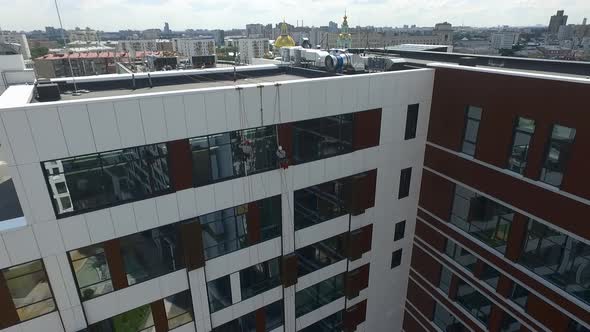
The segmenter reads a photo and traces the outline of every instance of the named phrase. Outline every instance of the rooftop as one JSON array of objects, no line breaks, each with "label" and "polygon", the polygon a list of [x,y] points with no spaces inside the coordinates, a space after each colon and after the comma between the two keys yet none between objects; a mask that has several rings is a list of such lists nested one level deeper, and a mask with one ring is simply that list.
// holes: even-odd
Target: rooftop
[{"label": "rooftop", "polygon": [[[57,54],[49,54],[36,58],[36,60],[61,60],[70,58],[73,59],[86,59],[109,58],[125,58],[130,57],[130,52],[112,52],[108,51],[106,52],[77,52],[65,54],[55,53]],[[147,55],[160,55],[161,52],[157,51],[138,51],[135,55],[136,58],[140,58]]]}]

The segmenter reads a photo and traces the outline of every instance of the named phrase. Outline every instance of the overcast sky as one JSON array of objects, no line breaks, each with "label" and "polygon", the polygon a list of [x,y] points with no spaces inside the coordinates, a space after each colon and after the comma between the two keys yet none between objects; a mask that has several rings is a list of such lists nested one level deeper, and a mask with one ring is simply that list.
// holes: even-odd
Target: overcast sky
[{"label": "overcast sky", "polygon": [[[309,26],[327,25],[330,20],[340,23],[345,9],[349,12],[349,25],[398,26],[407,25],[432,26],[437,22],[448,21],[454,25],[487,26],[507,25],[520,26],[540,24],[548,25],[549,17],[559,9],[564,9],[569,16],[568,23],[580,24],[584,16],[590,18],[590,0],[338,0],[252,0],[246,1],[228,0],[58,0],[65,29],[87,26],[104,31],[115,31],[127,29],[163,28],[164,21],[168,21],[172,30],[184,30],[188,28],[226,29],[235,28],[244,28],[246,23],[275,23],[285,18],[287,22],[296,25],[297,20]],[[59,26],[53,0],[0,0],[0,28],[7,30],[25,30],[42,29],[46,26]]]}]

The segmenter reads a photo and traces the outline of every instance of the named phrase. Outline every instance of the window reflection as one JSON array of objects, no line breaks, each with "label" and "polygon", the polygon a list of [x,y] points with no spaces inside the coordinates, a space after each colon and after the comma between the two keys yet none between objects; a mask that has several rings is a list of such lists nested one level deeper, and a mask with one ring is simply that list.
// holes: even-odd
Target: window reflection
[{"label": "window reflection", "polygon": [[303,163],[346,153],[352,152],[353,120],[355,115],[351,114],[346,114],[295,122],[293,124],[293,145],[294,149],[293,156],[296,163]]},{"label": "window reflection", "polygon": [[504,253],[506,249],[507,241],[514,213],[513,211],[460,185],[455,185],[455,191],[450,221],[453,224],[458,227],[497,250]]},{"label": "window reflection", "polygon": [[448,331],[459,332],[468,331],[461,322],[460,322],[442,306],[437,302],[435,302],[435,308],[434,312],[433,321],[442,331]]},{"label": "window reflection", "polygon": [[340,274],[297,292],[295,301],[296,307],[296,318],[304,315],[344,296],[344,274]]},{"label": "window reflection", "polygon": [[439,287],[444,293],[448,295],[449,293],[452,278],[453,274],[452,273],[448,268],[443,265],[441,269]]},{"label": "window reflection", "polygon": [[89,326],[88,325],[87,332],[155,332],[156,330],[150,305],[148,304],[132,310]]},{"label": "window reflection", "polygon": [[541,172],[540,181],[544,182],[553,186],[558,187],[561,185],[567,162],[571,151],[571,147],[574,141],[576,130],[574,129],[559,125],[554,125],[552,131],[551,137],[546,151],[545,160]]},{"label": "window reflection", "polygon": [[346,205],[346,200],[350,185],[349,177],[298,190],[294,192],[295,215],[295,229],[297,230],[328,220],[341,216],[348,213]]},{"label": "window reflection", "polygon": [[445,250],[445,254],[451,258],[469,271],[473,271],[476,263],[478,259],[472,254],[468,251],[460,246],[450,239],[447,239],[447,242]]},{"label": "window reflection", "polygon": [[166,192],[170,189],[170,183],[167,156],[167,149],[165,143],[138,147],[49,161],[43,163],[47,180],[48,188],[53,200],[54,207],[57,215],[100,208],[124,202],[142,199]]},{"label": "window reflection", "polygon": [[535,121],[533,120],[522,117],[518,117],[514,127],[513,140],[508,161],[508,169],[518,173],[523,174],[527,162],[529,147],[531,140],[535,130]]},{"label": "window reflection", "polygon": [[514,281],[513,284],[511,292],[509,297],[510,299],[511,300],[522,308],[526,310],[526,308],[528,300],[529,291]]},{"label": "window reflection", "polygon": [[590,302],[590,245],[573,238],[550,227],[531,219],[529,221],[526,240],[523,251],[518,262],[531,270],[536,274],[549,281],[574,296],[589,304]]},{"label": "window reflection", "polygon": [[20,321],[25,321],[51,312],[56,310],[56,306],[46,273],[44,266],[41,260],[38,260],[4,269],[3,268],[2,273],[14,304]]},{"label": "window reflection", "polygon": [[513,317],[507,313],[504,312],[503,315],[502,321],[502,325],[500,331],[501,332],[516,332],[521,331],[521,323],[518,321]]},{"label": "window reflection", "polygon": [[487,264],[484,263],[484,267],[480,278],[489,285],[493,288],[496,289],[499,280],[500,274],[500,272],[491,266]]},{"label": "window reflection", "polygon": [[190,290],[186,290],[186,291],[164,298],[164,305],[168,322],[168,329],[171,330],[175,328],[183,325],[193,321],[193,317],[192,302],[191,297]]},{"label": "window reflection", "polygon": [[471,315],[482,322],[482,323],[487,324],[488,320],[491,310],[491,301],[485,296],[476,290],[470,285],[463,281],[464,280],[459,279],[458,286],[456,301],[472,314]]},{"label": "window reflection", "polygon": [[228,275],[223,277],[207,282],[207,288],[210,310],[212,313],[222,309],[231,305],[232,303],[232,297],[230,280],[230,276]]},{"label": "window reflection", "polygon": [[239,273],[240,277],[241,295],[241,299],[244,300],[271,289],[280,285],[280,268],[279,257],[262,263],[260,263],[242,270]]},{"label": "window reflection", "polygon": [[471,156],[475,155],[479,126],[481,119],[482,112],[482,108],[473,106],[468,106],[465,112],[465,126],[463,139],[462,143],[461,152],[462,152]]},{"label": "window reflection", "polygon": [[[212,329],[212,332],[256,332],[256,317],[257,311],[252,312]],[[283,301],[280,300],[258,310],[264,310],[265,324],[264,331],[269,332],[283,325]]]},{"label": "window reflection", "polygon": [[313,244],[296,250],[296,254],[298,257],[298,276],[300,277],[307,274],[345,259],[345,243],[347,235],[345,233]]},{"label": "window reflection", "polygon": [[74,250],[69,252],[69,256],[79,290],[82,302],[89,299],[114,291],[104,249],[102,244],[99,244]]}]

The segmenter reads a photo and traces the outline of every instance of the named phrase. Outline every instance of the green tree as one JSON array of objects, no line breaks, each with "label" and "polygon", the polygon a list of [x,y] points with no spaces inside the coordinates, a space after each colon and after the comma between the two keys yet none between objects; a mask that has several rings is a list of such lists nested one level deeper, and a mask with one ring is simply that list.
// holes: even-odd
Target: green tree
[{"label": "green tree", "polygon": [[37,58],[42,56],[48,54],[49,51],[47,47],[35,47],[37,48],[33,48],[30,50],[32,59],[33,58]]}]

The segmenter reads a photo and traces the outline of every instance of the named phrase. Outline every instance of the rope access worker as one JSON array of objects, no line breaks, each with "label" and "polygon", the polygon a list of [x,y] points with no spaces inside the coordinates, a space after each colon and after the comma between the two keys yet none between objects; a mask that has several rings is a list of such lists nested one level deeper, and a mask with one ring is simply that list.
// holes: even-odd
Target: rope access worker
[{"label": "rope access worker", "polygon": [[276,150],[276,154],[279,164],[279,166],[283,169],[287,169],[288,167],[288,160],[287,155],[285,150],[283,150],[282,146],[279,146],[277,152]]}]

